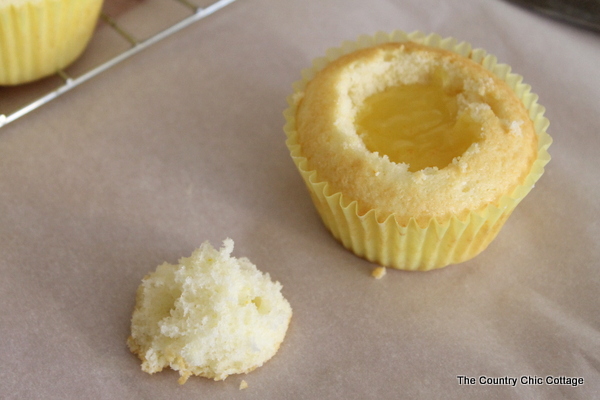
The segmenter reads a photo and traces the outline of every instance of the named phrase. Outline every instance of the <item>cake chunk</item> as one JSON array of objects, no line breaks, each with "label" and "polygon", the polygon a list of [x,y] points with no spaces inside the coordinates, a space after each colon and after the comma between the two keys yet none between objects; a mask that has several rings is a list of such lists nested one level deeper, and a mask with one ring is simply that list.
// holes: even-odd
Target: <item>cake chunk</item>
[{"label": "cake chunk", "polygon": [[216,251],[207,241],[189,257],[180,259],[178,265],[164,263],[144,278],[137,291],[136,305],[133,313],[130,336],[127,343],[131,351],[139,356],[142,362],[142,370],[151,374],[168,367],[180,373],[179,383],[184,384],[191,374],[221,381],[231,374],[247,373],[258,367],[275,355],[285,336],[292,313],[290,305],[281,293],[282,285],[271,280],[269,274],[260,272],[247,258],[231,257],[234,241],[226,238],[221,249]]}]

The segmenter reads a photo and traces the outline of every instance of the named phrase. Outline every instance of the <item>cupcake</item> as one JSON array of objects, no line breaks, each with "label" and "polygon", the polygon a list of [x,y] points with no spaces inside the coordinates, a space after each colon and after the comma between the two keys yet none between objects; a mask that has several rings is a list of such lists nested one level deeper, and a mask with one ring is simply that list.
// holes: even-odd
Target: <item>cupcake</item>
[{"label": "cupcake", "polygon": [[33,81],[53,74],[72,63],[83,52],[93,33],[102,4],[102,0],[0,0],[0,42],[2,46],[0,53],[0,85],[15,85]]},{"label": "cupcake", "polygon": [[546,132],[548,121],[543,116],[544,109],[519,75],[510,74],[510,67],[497,63],[495,57],[450,38],[397,31],[390,34],[380,33],[328,51],[326,57],[315,60],[312,68],[303,72],[304,79],[295,84],[286,113],[287,145],[326,226],[343,245],[359,256],[387,267],[410,270],[429,270],[468,260],[484,250],[497,234],[517,204],[522,200],[542,174],[549,157],[547,150],[552,140]]}]

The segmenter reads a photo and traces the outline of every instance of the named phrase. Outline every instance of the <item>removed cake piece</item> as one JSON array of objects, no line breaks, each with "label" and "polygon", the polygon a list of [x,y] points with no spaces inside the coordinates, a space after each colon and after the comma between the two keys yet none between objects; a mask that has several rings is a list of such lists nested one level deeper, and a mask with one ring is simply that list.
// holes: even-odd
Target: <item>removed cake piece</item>
[{"label": "removed cake piece", "polygon": [[137,291],[136,305],[133,313],[130,336],[127,343],[131,351],[142,359],[142,370],[151,374],[168,367],[180,373],[179,383],[183,385],[192,374],[221,381],[231,374],[247,373],[258,367],[275,355],[285,336],[292,313],[290,305],[281,293],[282,285],[271,280],[269,274],[260,272],[247,258],[231,257],[234,241],[226,238],[221,249],[216,251],[207,241],[189,257],[180,259],[178,265],[164,263],[144,278]]}]

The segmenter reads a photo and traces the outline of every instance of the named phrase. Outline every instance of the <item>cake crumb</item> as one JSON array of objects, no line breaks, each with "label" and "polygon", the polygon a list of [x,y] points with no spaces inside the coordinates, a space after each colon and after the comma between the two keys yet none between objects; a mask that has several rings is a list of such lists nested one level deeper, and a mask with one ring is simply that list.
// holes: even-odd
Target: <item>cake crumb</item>
[{"label": "cake crumb", "polygon": [[517,137],[521,137],[522,135],[521,125],[523,124],[523,121],[513,121],[510,123],[509,130],[510,134]]},{"label": "cake crumb", "polygon": [[234,241],[227,238],[220,249],[216,249],[206,241],[188,257],[181,258],[177,264],[163,263],[143,279],[137,291],[136,302],[131,323],[131,335],[127,341],[130,350],[140,358],[142,371],[152,374],[169,367],[180,374],[179,384],[184,384],[190,376],[196,375],[215,380],[222,380],[233,374],[247,373],[261,366],[275,355],[286,334],[292,312],[291,306],[281,293],[282,285],[276,281],[272,281],[268,273],[263,273],[245,257],[236,258],[231,255],[234,247]]},{"label": "cake crumb", "polygon": [[384,277],[386,274],[386,268],[381,266],[376,268],[372,271],[372,276],[376,278],[376,279],[380,279]]},{"label": "cake crumb", "polygon": [[427,178],[427,176],[422,169],[412,174],[412,178],[414,182],[418,184],[422,184]]},{"label": "cake crumb", "polygon": [[243,379],[240,383],[239,388],[239,390],[242,390],[248,388],[248,385],[246,381],[244,380]]}]

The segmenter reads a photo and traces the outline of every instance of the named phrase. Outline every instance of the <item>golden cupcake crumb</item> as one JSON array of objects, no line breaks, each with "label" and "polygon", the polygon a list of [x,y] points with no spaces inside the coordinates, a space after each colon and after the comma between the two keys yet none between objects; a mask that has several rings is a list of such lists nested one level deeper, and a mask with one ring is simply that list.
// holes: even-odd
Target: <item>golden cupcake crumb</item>
[{"label": "golden cupcake crumb", "polygon": [[240,383],[239,388],[239,390],[242,390],[248,388],[248,383],[244,380],[243,379]]},{"label": "golden cupcake crumb", "polygon": [[376,279],[380,279],[384,277],[385,276],[387,271],[385,267],[376,267],[372,272],[372,276],[376,278]]}]

